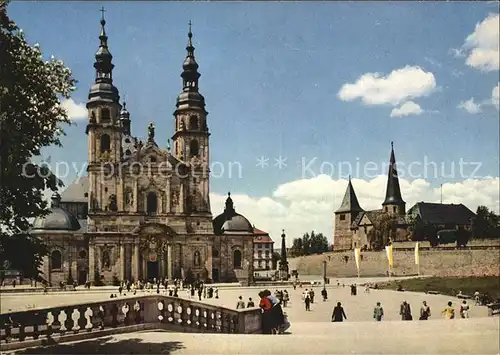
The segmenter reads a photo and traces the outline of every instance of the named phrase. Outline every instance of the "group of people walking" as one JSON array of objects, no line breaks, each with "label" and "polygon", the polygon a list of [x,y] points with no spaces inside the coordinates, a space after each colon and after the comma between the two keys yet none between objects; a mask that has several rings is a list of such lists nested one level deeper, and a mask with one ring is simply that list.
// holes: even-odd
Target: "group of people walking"
[{"label": "group of people walking", "polygon": [[[400,306],[400,311],[401,319],[405,321],[413,320],[413,318],[410,305],[407,301],[403,301]],[[429,305],[424,300],[420,309],[420,313],[419,320],[428,320],[431,315],[431,310]],[[455,310],[451,301],[449,301],[444,309],[441,313],[447,319],[455,319]],[[458,310],[458,312],[461,318],[469,318],[469,306],[464,299]],[[379,303],[376,304],[379,306]],[[383,310],[382,313],[383,316]]]}]

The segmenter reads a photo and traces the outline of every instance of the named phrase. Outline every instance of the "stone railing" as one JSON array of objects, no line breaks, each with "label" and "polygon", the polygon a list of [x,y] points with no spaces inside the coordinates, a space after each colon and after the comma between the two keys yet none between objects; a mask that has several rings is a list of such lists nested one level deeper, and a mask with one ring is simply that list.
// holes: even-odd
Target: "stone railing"
[{"label": "stone railing", "polygon": [[121,332],[160,328],[182,332],[243,333],[259,333],[261,328],[261,322],[260,309],[234,310],[168,296],[156,295],[113,300],[27,311],[0,314],[0,350],[4,351],[39,345],[48,345],[68,341],[73,341],[96,337]]}]

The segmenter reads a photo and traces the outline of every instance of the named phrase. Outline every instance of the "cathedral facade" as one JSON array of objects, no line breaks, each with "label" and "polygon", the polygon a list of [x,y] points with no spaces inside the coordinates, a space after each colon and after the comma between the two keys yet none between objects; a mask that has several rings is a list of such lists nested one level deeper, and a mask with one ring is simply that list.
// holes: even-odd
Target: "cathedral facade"
[{"label": "cathedral facade", "polygon": [[218,282],[240,281],[245,284],[253,283],[253,250],[254,228],[245,217],[236,213],[231,197],[227,198],[225,211],[214,219],[211,212],[209,194],[209,139],[210,135],[204,98],[199,91],[199,78],[198,65],[195,59],[190,25],[182,75],[182,92],[178,95],[174,114],[174,129],[171,148],[169,139],[167,150],[160,148],[155,139],[155,129],[152,123],[147,127],[147,139],[143,142],[132,135],[131,116],[124,103],[120,103],[119,92],[113,83],[113,65],[103,18],[101,22],[100,44],[95,57],[95,82],[90,89],[87,102],[88,120],[86,131],[88,138],[88,175],[74,182],[61,195],[54,194],[51,214],[36,220],[32,232],[44,240],[50,250],[43,266],[44,277],[53,284],[71,278],[80,283],[86,282],[110,284],[115,280],[135,280],[189,278]]}]

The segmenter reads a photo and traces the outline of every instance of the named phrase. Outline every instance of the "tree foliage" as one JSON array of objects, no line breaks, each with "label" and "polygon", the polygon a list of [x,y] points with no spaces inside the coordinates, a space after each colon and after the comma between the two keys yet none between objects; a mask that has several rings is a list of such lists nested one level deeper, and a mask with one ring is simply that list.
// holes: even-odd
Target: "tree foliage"
[{"label": "tree foliage", "polygon": [[294,257],[320,253],[327,252],[329,249],[328,241],[326,237],[321,233],[316,233],[313,231],[310,233],[306,233],[300,238],[295,238],[293,241],[292,247],[290,251],[290,256]]},{"label": "tree foliage", "polygon": [[390,240],[394,240],[395,235],[398,221],[396,216],[386,213],[382,213],[377,216],[374,222],[372,227],[367,234],[367,238],[369,243],[372,250],[379,250],[383,249],[387,244],[388,246]]},{"label": "tree foliage", "polygon": [[39,156],[42,148],[52,145],[61,146],[60,136],[64,134],[60,125],[70,123],[67,113],[61,105],[60,97],[69,97],[76,83],[70,70],[60,61],[53,58],[44,62],[39,45],[30,46],[26,41],[22,31],[7,15],[7,5],[3,2],[0,6],[0,180],[0,265],[22,272],[25,277],[41,279],[39,268],[46,251],[44,245],[37,239],[29,235],[30,221],[48,212],[47,204],[42,198],[42,192],[48,189],[55,191],[63,183],[52,174],[47,166],[41,166],[32,162],[33,157]]},{"label": "tree foliage", "polygon": [[485,206],[478,206],[476,213],[476,217],[472,225],[472,229],[473,237],[479,239],[500,237],[500,216],[491,211]]}]

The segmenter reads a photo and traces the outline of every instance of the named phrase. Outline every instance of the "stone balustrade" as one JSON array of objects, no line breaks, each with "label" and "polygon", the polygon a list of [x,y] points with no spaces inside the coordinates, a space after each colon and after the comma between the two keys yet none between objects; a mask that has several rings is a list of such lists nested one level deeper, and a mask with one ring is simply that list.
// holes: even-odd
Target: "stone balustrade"
[{"label": "stone balustrade", "polygon": [[[160,295],[156,295],[112,300],[52,308],[0,314],[0,342],[2,351],[42,344],[50,344],[63,341],[70,335],[89,333],[85,338],[103,336],[102,331],[120,328],[124,331],[128,328],[132,331],[140,329],[139,325],[147,325],[149,329],[160,328],[182,332],[243,333],[258,333],[261,329],[261,322],[260,309],[235,310],[209,305],[194,301]],[[74,337],[67,341],[74,341]]]}]

